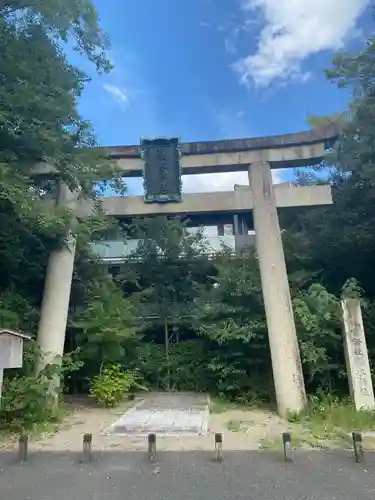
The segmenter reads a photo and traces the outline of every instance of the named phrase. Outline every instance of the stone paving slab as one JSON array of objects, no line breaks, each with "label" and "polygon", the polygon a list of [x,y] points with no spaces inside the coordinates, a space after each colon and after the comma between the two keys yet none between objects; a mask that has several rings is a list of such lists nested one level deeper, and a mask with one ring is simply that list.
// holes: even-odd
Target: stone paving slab
[{"label": "stone paving slab", "polygon": [[106,429],[105,434],[110,435],[137,435],[142,436],[151,433],[155,433],[161,436],[172,436],[205,435],[208,430],[208,421],[209,417],[208,404],[208,398],[203,395],[198,395],[187,393],[151,393],[145,397],[145,399],[128,411],[116,422]]},{"label": "stone paving slab", "polygon": [[13,464],[14,454],[0,454],[0,500],[7,500],[296,500],[375,500],[375,454],[366,453],[366,463],[356,464],[352,453],[338,452],[303,451],[295,452],[293,464],[286,464],[279,453],[263,451],[251,452],[228,452],[224,451],[224,461],[220,463],[212,461],[213,454],[205,452],[170,452],[158,453],[157,462],[152,464],[147,461],[147,453],[97,453],[92,464],[79,464],[77,455],[42,452],[30,454],[29,462],[22,466]]}]

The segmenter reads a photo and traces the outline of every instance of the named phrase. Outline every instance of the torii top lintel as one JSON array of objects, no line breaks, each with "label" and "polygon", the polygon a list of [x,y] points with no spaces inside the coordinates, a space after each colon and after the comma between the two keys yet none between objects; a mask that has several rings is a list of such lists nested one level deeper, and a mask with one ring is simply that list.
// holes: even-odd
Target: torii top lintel
[{"label": "torii top lintel", "polygon": [[[336,125],[332,124],[324,128],[310,130],[298,133],[263,137],[213,141],[181,143],[181,164],[184,174],[209,173],[247,170],[249,163],[264,161],[270,162],[272,168],[283,168],[314,165],[320,163],[323,159],[327,150],[339,136],[339,130]],[[140,148],[137,144],[131,146],[115,146],[103,148],[111,158],[117,161],[126,176],[142,176],[142,163],[140,157]]]}]

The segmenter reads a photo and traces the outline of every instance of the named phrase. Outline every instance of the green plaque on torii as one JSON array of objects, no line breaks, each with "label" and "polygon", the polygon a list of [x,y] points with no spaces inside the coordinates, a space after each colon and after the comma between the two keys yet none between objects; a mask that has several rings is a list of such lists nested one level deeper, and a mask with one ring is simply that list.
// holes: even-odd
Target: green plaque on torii
[{"label": "green plaque on torii", "polygon": [[142,139],[140,144],[141,156],[143,161],[144,197],[145,203],[157,203],[182,202],[181,189],[182,185],[180,159],[181,155],[180,148],[180,142],[178,138],[156,138],[154,139]]}]

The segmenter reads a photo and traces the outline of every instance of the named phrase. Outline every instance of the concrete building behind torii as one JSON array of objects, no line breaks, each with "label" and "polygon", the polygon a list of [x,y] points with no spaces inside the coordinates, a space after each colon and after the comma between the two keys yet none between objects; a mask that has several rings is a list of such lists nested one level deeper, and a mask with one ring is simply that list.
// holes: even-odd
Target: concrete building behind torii
[{"label": "concrete building behind torii", "polygon": [[[233,247],[239,249],[251,243],[248,229],[254,229],[256,248],[258,255],[270,346],[276,395],[279,413],[284,416],[289,410],[299,411],[304,407],[306,398],[300,357],[278,216],[277,208],[327,205],[332,203],[331,189],[329,185],[298,187],[283,184],[272,186],[271,168],[307,167],[320,163],[337,135],[336,129],[331,127],[320,130],[312,130],[295,134],[249,139],[229,140],[209,142],[185,143],[181,144],[181,160],[182,174],[188,174],[247,171],[249,176],[249,186],[237,186],[233,191],[225,192],[183,194],[182,202],[146,204],[142,196],[103,197],[103,209],[110,216],[132,218],[153,215],[185,215],[197,226],[209,224],[218,226],[217,242],[222,237],[231,236]],[[44,363],[50,362],[63,354],[67,318],[74,262],[75,243],[70,236],[66,247],[53,251],[50,256],[47,272],[38,335],[39,344],[45,354]],[[143,167],[138,145],[106,148],[111,158],[115,160],[125,176],[142,177]],[[77,201],[65,186],[61,186],[58,203],[74,208],[79,217],[92,213],[92,203],[88,201]],[[127,252],[123,242],[109,242],[108,247],[98,244],[97,249],[108,262],[120,261],[121,255]],[[232,226],[232,235],[223,235],[223,224]]]}]

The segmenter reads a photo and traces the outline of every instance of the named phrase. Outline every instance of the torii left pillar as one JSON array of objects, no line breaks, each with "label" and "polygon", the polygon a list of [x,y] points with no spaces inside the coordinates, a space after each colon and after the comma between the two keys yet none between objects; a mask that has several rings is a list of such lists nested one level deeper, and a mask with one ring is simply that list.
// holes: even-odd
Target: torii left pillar
[{"label": "torii left pillar", "polygon": [[[40,372],[47,364],[61,364],[64,348],[69,305],[74,264],[76,241],[71,231],[66,238],[64,246],[52,251],[49,257],[45,281],[37,339],[38,344],[41,350],[41,356],[38,363],[37,371]],[[76,202],[76,198],[69,188],[64,184],[60,184],[57,205],[63,207],[74,209]]]}]

